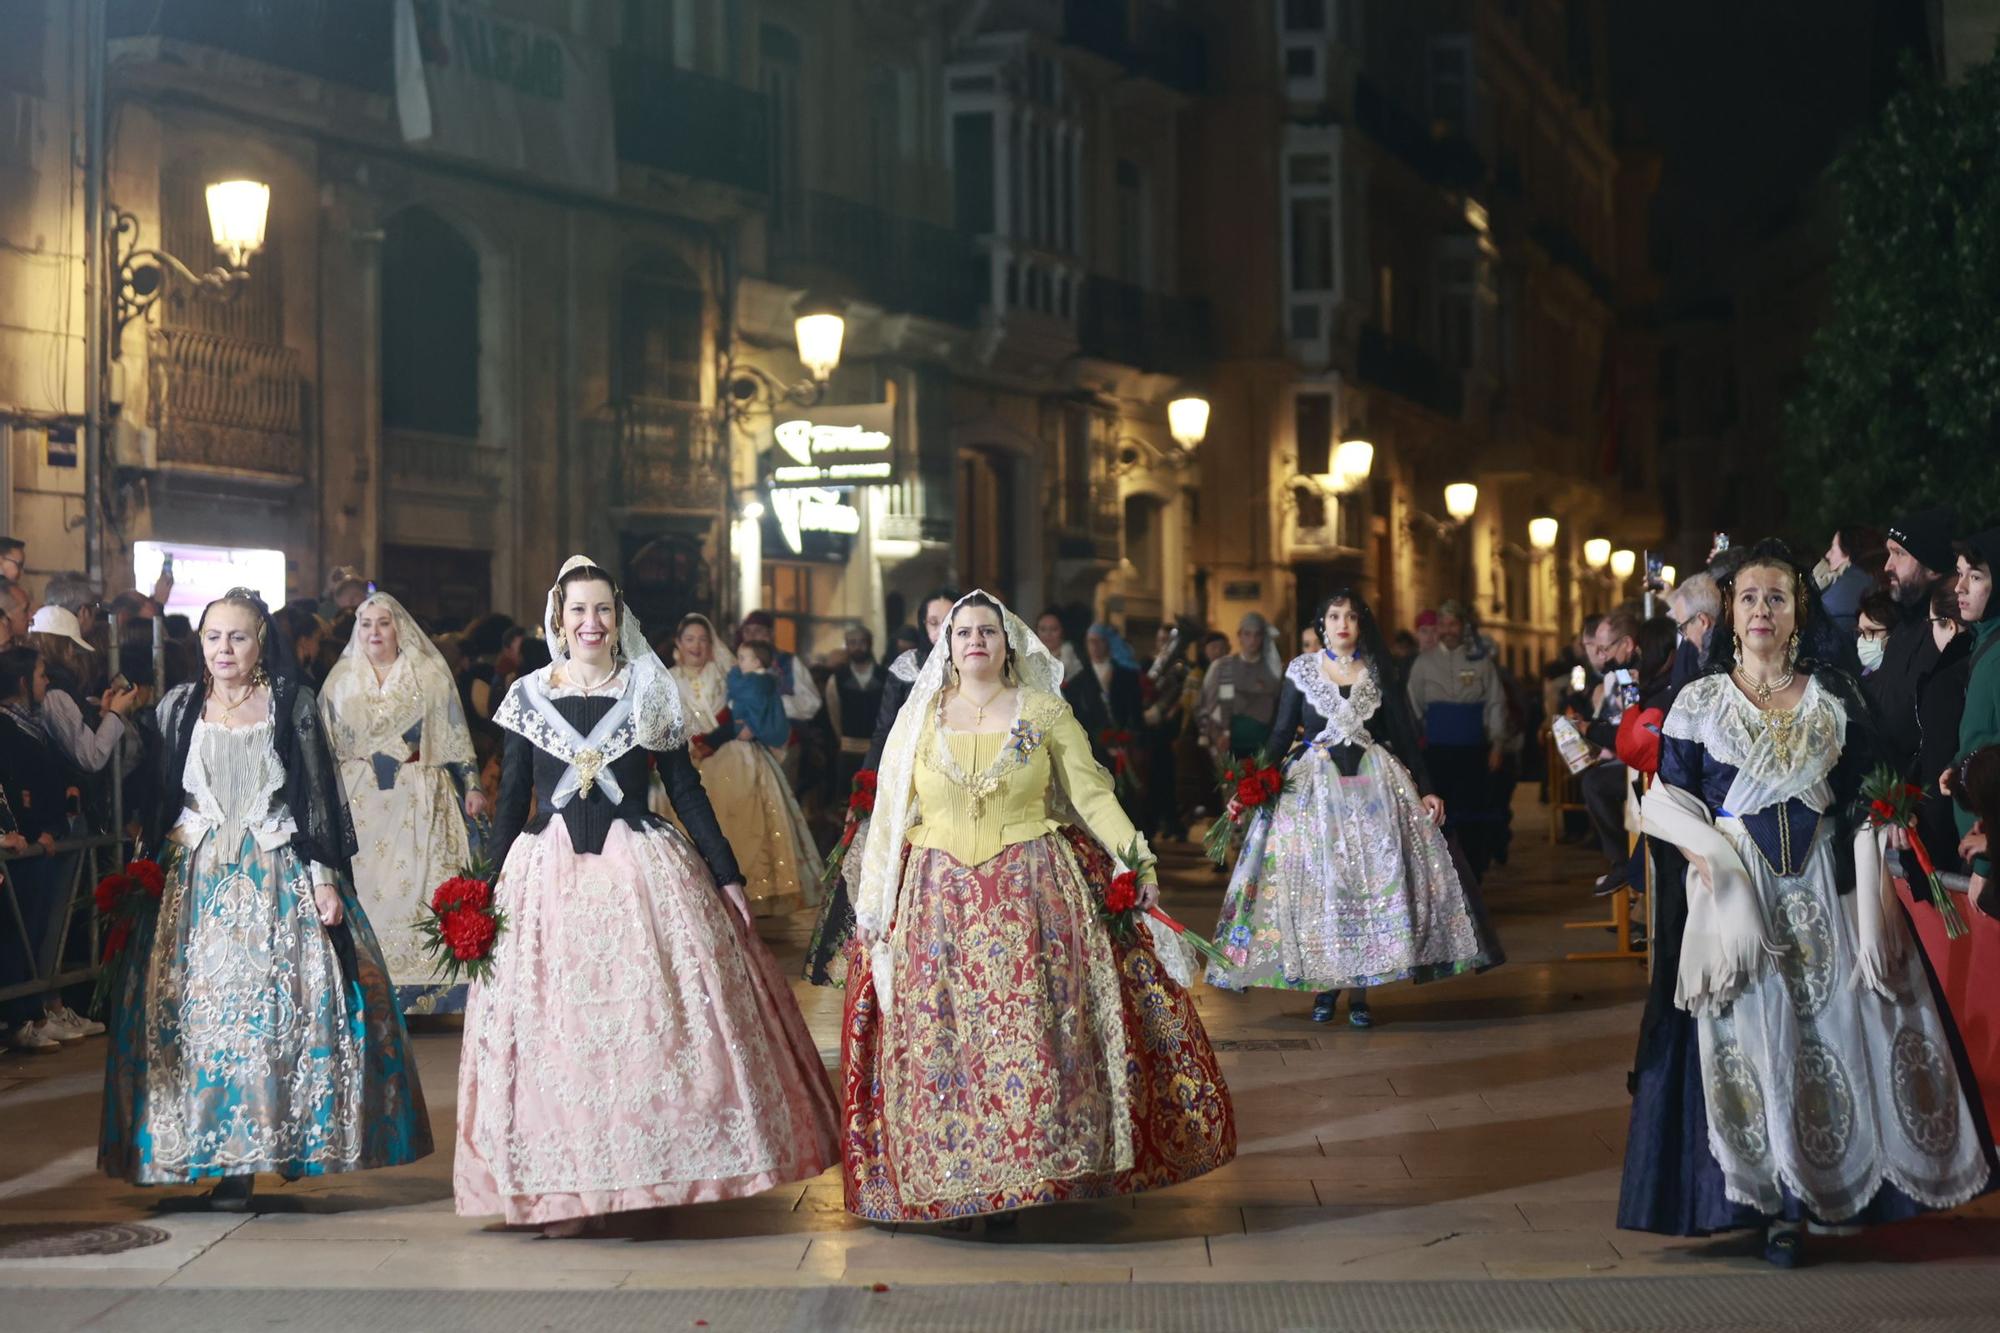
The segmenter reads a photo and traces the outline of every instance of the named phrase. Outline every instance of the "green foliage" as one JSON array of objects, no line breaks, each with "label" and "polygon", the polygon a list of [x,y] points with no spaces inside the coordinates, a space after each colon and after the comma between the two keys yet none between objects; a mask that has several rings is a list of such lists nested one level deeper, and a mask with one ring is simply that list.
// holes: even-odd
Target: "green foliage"
[{"label": "green foliage", "polygon": [[1793,519],[1821,533],[1841,520],[1881,523],[1917,503],[1953,503],[1967,526],[2000,518],[2000,62],[1988,61],[1953,88],[1913,73],[1909,87],[1888,103],[1878,122],[1845,150],[1832,168],[1842,214],[1829,317],[1815,335],[1807,361],[1807,383],[1789,406],[1787,458]]}]

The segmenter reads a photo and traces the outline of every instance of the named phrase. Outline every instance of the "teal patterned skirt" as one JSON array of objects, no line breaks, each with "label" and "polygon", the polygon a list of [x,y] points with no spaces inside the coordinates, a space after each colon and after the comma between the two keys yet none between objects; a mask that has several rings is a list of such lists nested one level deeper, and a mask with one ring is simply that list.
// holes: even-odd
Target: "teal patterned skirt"
[{"label": "teal patterned skirt", "polygon": [[306,865],[288,845],[267,851],[249,833],[230,857],[211,835],[194,851],[170,842],[162,859],[167,881],[158,912],[116,960],[99,1162],[105,1173],[141,1184],[171,1184],[265,1171],[291,1178],[403,1164],[431,1153],[432,1135],[409,1044],[375,937],[349,885],[342,885],[346,925],[329,930],[318,922]]}]

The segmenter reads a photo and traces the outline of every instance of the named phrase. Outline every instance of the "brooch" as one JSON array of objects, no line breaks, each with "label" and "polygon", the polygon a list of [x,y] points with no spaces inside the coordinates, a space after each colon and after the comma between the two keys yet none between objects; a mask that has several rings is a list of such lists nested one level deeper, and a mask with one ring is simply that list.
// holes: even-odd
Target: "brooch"
[{"label": "brooch", "polygon": [[572,763],[578,773],[580,794],[587,798],[593,790],[598,776],[604,766],[604,759],[601,751],[592,748],[577,750]]},{"label": "brooch", "polygon": [[1025,759],[1042,743],[1044,733],[1024,718],[1016,721],[1010,732],[1011,743],[1010,747],[1020,758]]}]

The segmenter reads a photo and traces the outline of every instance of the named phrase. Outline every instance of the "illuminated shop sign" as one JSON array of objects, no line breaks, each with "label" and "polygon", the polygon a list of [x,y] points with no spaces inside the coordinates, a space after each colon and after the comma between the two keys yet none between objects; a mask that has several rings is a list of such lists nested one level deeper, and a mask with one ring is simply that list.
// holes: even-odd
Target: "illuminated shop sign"
[{"label": "illuminated shop sign", "polygon": [[769,451],[766,484],[775,492],[790,488],[816,489],[887,484],[895,479],[892,430],[893,405],[884,403],[819,408],[808,416],[777,422],[773,428],[775,448]]}]

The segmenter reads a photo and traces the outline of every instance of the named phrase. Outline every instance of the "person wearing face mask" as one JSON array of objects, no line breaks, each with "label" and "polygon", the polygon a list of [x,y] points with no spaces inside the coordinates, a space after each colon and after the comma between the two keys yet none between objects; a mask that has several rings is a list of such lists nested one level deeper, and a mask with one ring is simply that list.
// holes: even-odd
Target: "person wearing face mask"
[{"label": "person wearing face mask", "polygon": [[1897,601],[1887,591],[1874,591],[1862,600],[1856,619],[1856,650],[1861,678],[1866,679],[1880,669],[1884,659],[1891,631],[1901,621]]},{"label": "person wearing face mask", "polygon": [[1934,775],[1918,775],[1915,768],[1920,739],[1916,715],[1917,681],[1935,662],[1939,653],[1930,629],[1930,599],[1940,581],[1949,578],[1954,567],[1952,543],[1955,515],[1947,509],[1927,509],[1898,520],[1888,530],[1886,569],[1898,611],[1897,622],[1891,626],[1881,665],[1865,679],[1864,686],[1879,718],[1884,758],[1908,781],[1923,783]]}]

